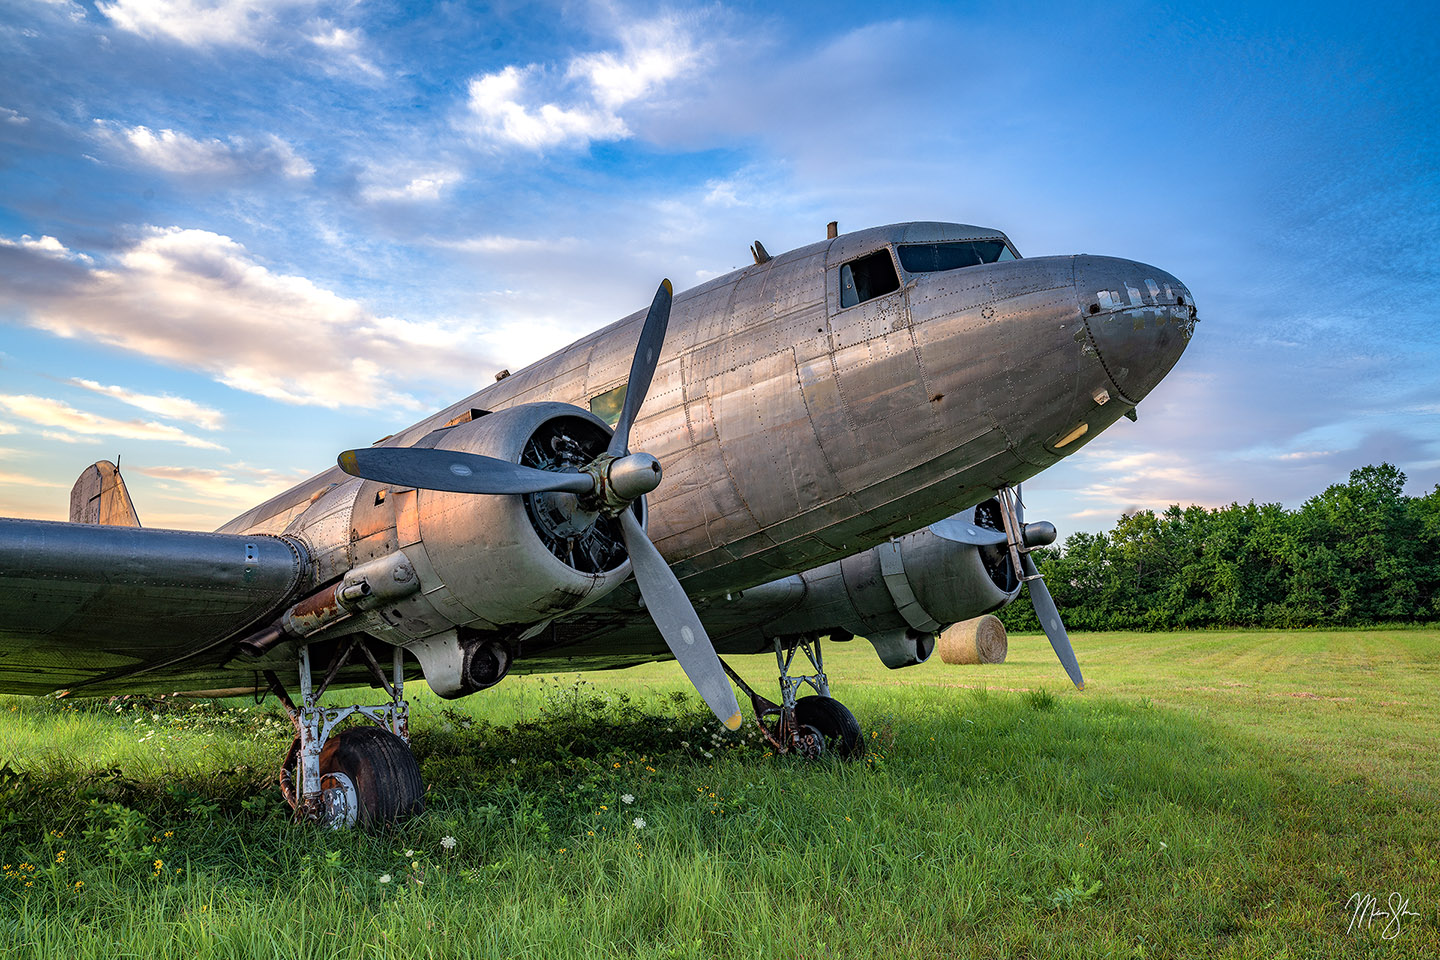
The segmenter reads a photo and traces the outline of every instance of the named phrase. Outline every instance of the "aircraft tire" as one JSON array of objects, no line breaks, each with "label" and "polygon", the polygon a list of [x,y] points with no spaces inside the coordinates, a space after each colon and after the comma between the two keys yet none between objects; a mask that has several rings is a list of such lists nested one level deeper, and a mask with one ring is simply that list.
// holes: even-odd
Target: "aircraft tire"
[{"label": "aircraft tire", "polygon": [[337,772],[345,774],[353,783],[358,800],[357,825],[378,825],[392,823],[419,814],[424,808],[424,786],[416,759],[407,744],[393,733],[373,726],[350,727],[327,740],[321,755],[320,766],[322,775]]},{"label": "aircraft tire", "polygon": [[847,760],[857,760],[864,756],[865,746],[858,722],[850,710],[834,698],[815,695],[800,698],[796,702],[795,712],[797,723],[812,727],[821,733],[825,742],[825,752]]}]

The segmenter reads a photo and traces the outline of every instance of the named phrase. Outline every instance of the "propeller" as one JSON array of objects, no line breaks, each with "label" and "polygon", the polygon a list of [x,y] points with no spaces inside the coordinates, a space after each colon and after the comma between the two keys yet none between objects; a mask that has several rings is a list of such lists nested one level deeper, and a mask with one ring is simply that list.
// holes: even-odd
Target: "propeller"
[{"label": "propeller", "polygon": [[[1084,690],[1084,680],[1062,619],[1053,598],[1029,553],[1017,550],[1020,566],[1030,599],[1054,652],[1077,689]],[[1008,534],[972,523],[962,513],[931,524],[931,531],[943,539],[979,547],[996,546],[1009,542]],[[1017,538],[1023,540],[1026,546],[1041,545],[1055,541],[1055,528],[1047,522],[1024,524],[1023,501],[1016,500],[1013,507]],[[1003,496],[1000,503],[1002,514],[1008,509]]]},{"label": "propeller", "polygon": [[443,491],[484,494],[518,494],[559,491],[581,494],[591,493],[595,487],[592,477],[583,473],[559,473],[537,469],[509,461],[472,453],[424,448],[370,448],[346,451],[338,458],[339,466],[348,474],[380,482]]},{"label": "propeller", "polygon": [[962,513],[939,521],[931,525],[930,529],[938,536],[949,541],[981,547],[986,546],[996,546],[1008,542],[1005,532],[981,526],[965,519],[966,514]]},{"label": "propeller", "polygon": [[623,407],[606,451],[576,473],[542,470],[484,455],[428,448],[374,448],[344,451],[337,460],[345,473],[371,480],[426,489],[482,494],[526,494],[559,491],[572,493],[599,505],[599,509],[619,518],[621,533],[644,604],[677,661],[711,710],[732,731],[742,723],[738,702],[714,648],[681,584],[629,508],[633,501],[658,487],[662,474],[658,460],[649,454],[629,451],[630,432],[653,378],[667,329],[674,289],[668,279],[661,282],[645,319],[632,362]]}]

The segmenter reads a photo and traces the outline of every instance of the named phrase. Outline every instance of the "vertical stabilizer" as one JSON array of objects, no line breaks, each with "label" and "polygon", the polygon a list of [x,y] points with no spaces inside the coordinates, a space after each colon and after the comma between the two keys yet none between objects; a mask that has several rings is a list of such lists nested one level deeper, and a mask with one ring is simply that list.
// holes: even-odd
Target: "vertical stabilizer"
[{"label": "vertical stabilizer", "polygon": [[89,467],[80,476],[70,492],[70,522],[105,525],[139,527],[140,523],[122,477],[116,464],[103,459]]}]

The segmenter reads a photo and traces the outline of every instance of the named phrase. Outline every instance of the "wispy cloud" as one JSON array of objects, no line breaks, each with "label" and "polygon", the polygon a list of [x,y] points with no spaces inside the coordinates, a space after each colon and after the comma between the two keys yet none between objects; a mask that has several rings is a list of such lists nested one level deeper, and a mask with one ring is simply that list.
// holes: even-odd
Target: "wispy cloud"
[{"label": "wispy cloud", "polygon": [[370,171],[365,177],[366,182],[360,189],[361,198],[371,203],[398,202],[425,202],[438,200],[444,190],[460,182],[464,178],[460,170],[451,167],[404,170],[393,168]]},{"label": "wispy cloud", "polygon": [[252,140],[242,137],[199,139],[171,129],[154,130],[142,125],[128,127],[109,121],[96,119],[95,123],[101,139],[132,161],[183,176],[231,179],[274,175],[293,180],[304,180],[314,175],[315,168],[286,141],[272,133]]},{"label": "wispy cloud", "polygon": [[[187,368],[205,371],[227,386],[288,403],[332,407],[416,407],[418,402],[396,384],[408,373],[421,379],[428,390],[450,379],[463,383],[472,375],[478,359],[466,340],[441,324],[375,316],[361,304],[319,286],[304,277],[274,272],[251,257],[246,249],[231,238],[201,230],[150,228],[108,268],[72,271],[43,285],[13,283],[10,297],[21,301],[28,324],[63,337],[88,339]],[[0,259],[21,278],[30,272],[22,261],[11,266]]]},{"label": "wispy cloud", "polygon": [[502,235],[484,235],[455,240],[433,240],[435,246],[471,253],[496,254],[505,254],[521,252],[534,252],[557,251],[571,249],[578,245],[574,237],[561,237],[540,239],[526,238]]},{"label": "wispy cloud", "polygon": [[45,434],[53,439],[67,439],[76,435],[91,437],[98,436],[126,439],[172,442],[195,448],[221,450],[226,449],[215,443],[195,437],[176,427],[153,421],[131,420],[124,421],[79,410],[60,401],[33,395],[0,395],[0,404],[10,415],[41,427],[59,428],[60,435]]},{"label": "wispy cloud", "polygon": [[255,468],[242,464],[232,464],[221,469],[163,465],[136,468],[135,472],[160,481],[163,488],[174,493],[196,496],[202,498],[192,502],[207,503],[223,503],[241,507],[248,507],[266,500],[286,490],[304,477],[300,474]]},{"label": "wispy cloud", "polygon": [[5,471],[0,471],[0,484],[32,487],[55,488],[63,488],[62,484],[23,474]]},{"label": "wispy cloud", "polygon": [[380,79],[385,75],[364,53],[366,45],[362,30],[337,27],[332,21],[322,20],[311,21],[309,38],[312,43],[334,57],[336,64],[354,74],[361,74],[370,79]]},{"label": "wispy cloud", "polygon": [[97,9],[118,27],[145,37],[169,39],[190,46],[257,46],[278,23],[280,13],[318,6],[320,0],[117,0],[111,3],[97,2]]},{"label": "wispy cloud", "polygon": [[523,67],[514,65],[471,79],[467,87],[471,129],[487,144],[539,151],[550,147],[567,146],[583,147],[593,142],[627,139],[632,133],[620,112],[641,102],[698,64],[699,52],[687,34],[673,21],[636,28],[623,40],[623,50],[591,53],[570,59],[562,74],[534,62]]},{"label": "wispy cloud", "polygon": [[74,378],[67,382],[99,394],[111,397],[127,404],[168,419],[190,422],[207,430],[215,430],[223,426],[224,416],[219,410],[199,404],[189,399],[168,394],[158,395],[140,393],[116,385],[104,385],[92,380]]}]

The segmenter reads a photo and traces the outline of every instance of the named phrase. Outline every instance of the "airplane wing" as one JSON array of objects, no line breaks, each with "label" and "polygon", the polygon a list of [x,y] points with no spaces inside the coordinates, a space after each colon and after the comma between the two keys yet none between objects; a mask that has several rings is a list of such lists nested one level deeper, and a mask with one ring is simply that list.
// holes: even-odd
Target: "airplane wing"
[{"label": "airplane wing", "polygon": [[0,691],[38,695],[65,688],[92,694],[189,689],[171,672],[148,685],[145,674],[188,660],[195,661],[195,681],[227,676],[218,666],[229,649],[226,641],[270,617],[297,592],[308,560],[302,546],[287,537],[154,530],[137,527],[0,518]]}]

